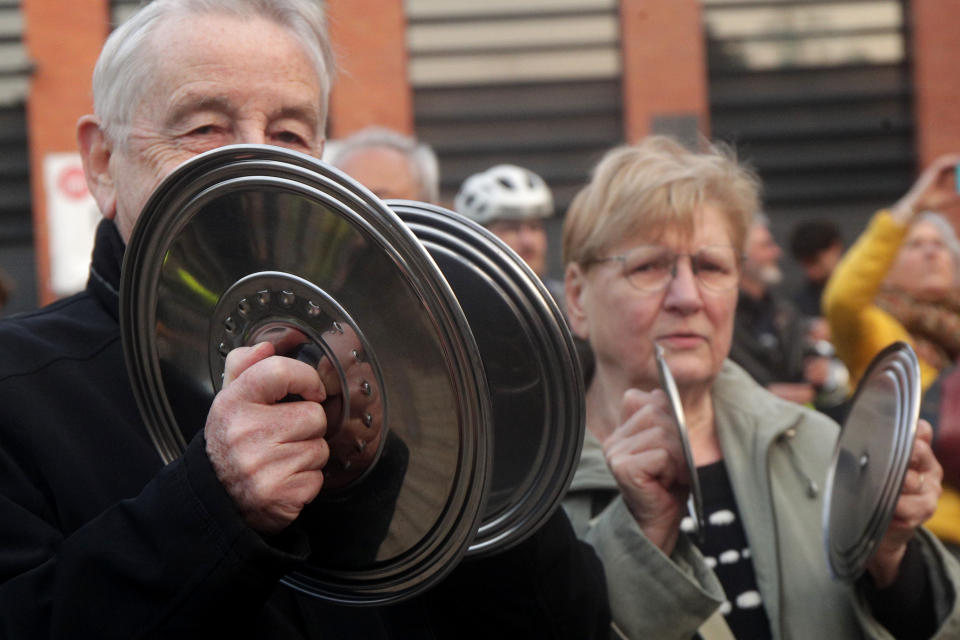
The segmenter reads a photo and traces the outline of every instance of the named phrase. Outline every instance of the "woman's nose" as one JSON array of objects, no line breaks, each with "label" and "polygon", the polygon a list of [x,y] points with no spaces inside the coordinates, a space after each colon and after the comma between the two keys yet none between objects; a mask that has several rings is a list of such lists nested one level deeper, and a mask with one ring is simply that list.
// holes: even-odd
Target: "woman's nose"
[{"label": "woman's nose", "polygon": [[677,257],[672,270],[672,276],[667,286],[666,296],[664,302],[664,307],[687,313],[698,310],[703,305],[696,276],[692,268],[689,258],[685,256]]}]

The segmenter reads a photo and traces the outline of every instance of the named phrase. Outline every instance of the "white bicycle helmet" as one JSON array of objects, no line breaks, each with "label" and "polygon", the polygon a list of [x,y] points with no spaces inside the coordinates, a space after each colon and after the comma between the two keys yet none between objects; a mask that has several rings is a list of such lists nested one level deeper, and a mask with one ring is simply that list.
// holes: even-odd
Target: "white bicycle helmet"
[{"label": "white bicycle helmet", "polygon": [[553,199],[551,191],[541,177],[531,171],[518,166],[505,164],[494,166],[487,170],[469,177],[465,180],[455,198],[454,207],[457,212],[484,226],[498,220],[521,220],[545,218],[553,215]]}]

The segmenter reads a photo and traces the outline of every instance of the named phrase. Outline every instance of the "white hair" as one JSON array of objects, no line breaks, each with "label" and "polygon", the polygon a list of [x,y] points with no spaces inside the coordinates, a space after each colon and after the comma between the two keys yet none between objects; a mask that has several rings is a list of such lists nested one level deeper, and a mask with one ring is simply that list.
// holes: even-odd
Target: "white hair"
[{"label": "white hair", "polygon": [[360,151],[372,149],[388,149],[398,152],[406,158],[417,180],[421,200],[428,202],[439,202],[439,169],[437,157],[431,147],[412,138],[386,128],[373,126],[365,128],[339,141],[333,141],[333,150],[328,160],[333,166],[340,167],[347,161],[350,156]]},{"label": "white hair", "polygon": [[955,279],[960,277],[960,241],[953,226],[942,214],[931,211],[925,211],[916,216],[911,223],[911,227],[923,222],[931,224],[937,229],[945,246],[950,254],[954,265],[954,273]]},{"label": "white hair", "polygon": [[159,25],[166,20],[200,14],[220,14],[244,18],[261,17],[288,29],[304,48],[314,64],[321,89],[321,131],[325,124],[330,88],[335,67],[332,50],[327,33],[322,0],[153,0],[145,3],[130,19],[114,30],[105,43],[95,66],[92,83],[94,110],[108,136],[117,141],[123,141],[129,124],[149,84],[143,78],[149,78],[156,59],[149,41]]}]

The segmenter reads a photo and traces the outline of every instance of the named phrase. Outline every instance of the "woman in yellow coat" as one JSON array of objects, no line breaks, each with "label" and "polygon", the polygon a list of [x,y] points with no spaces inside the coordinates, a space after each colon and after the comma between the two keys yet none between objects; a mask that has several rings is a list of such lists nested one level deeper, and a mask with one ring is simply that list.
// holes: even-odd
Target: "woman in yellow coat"
[{"label": "woman in yellow coat", "polygon": [[[923,391],[931,385],[941,371],[960,357],[960,270],[960,248],[955,231],[943,216],[930,212],[945,212],[960,206],[956,173],[960,153],[938,157],[921,175],[905,196],[890,209],[879,211],[834,271],[824,292],[823,305],[837,353],[850,370],[852,382],[857,382],[874,356],[886,346],[898,340],[910,342],[919,356]],[[960,488],[945,487],[936,514],[926,525],[949,545],[960,546]]]}]

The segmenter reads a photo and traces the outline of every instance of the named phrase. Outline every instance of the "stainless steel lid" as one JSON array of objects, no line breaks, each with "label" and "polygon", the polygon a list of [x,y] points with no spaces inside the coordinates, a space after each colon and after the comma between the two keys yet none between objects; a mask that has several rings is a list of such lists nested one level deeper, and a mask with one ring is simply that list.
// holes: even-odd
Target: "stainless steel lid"
[{"label": "stainless steel lid", "polygon": [[875,357],[858,386],[850,411],[841,431],[827,476],[823,520],[824,543],[828,566],[834,578],[852,581],[860,576],[891,521],[906,474],[916,432],[920,401],[920,370],[916,354],[907,343],[897,342],[885,349]]},{"label": "stainless steel lid", "polygon": [[329,406],[331,456],[323,492],[300,516],[314,549],[308,561],[284,579],[289,586],[337,602],[369,604],[403,599],[435,583],[464,556],[479,527],[489,480],[491,402],[479,350],[459,302],[426,249],[396,215],[356,181],[310,157],[278,148],[248,145],[221,148],[194,158],[169,175],[150,198],[127,246],[121,285],[121,330],[126,361],[135,395],[151,437],[165,463],[177,458],[202,426],[214,395],[220,387],[225,355],[234,347],[270,339],[288,355],[310,359],[340,386],[339,407]]},{"label": "stainless steel lid", "polygon": [[688,513],[693,524],[693,532],[702,542],[705,528],[702,492],[689,438],[689,433],[686,425],[683,407],[675,381],[665,359],[664,351],[661,345],[654,343],[654,351],[661,387],[667,395],[670,407],[679,436],[686,465],[690,480],[690,492],[687,503]]},{"label": "stainless steel lid", "polygon": [[538,528],[554,510],[568,487],[579,459],[584,433],[584,389],[573,340],[559,307],[534,272],[508,246],[485,228],[458,214],[440,207],[417,202],[396,200],[387,202],[429,251],[453,289],[467,317],[483,361],[492,402],[494,436],[492,480],[480,528],[469,552],[472,556],[500,550],[517,543]]}]

